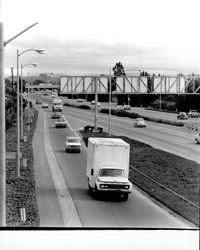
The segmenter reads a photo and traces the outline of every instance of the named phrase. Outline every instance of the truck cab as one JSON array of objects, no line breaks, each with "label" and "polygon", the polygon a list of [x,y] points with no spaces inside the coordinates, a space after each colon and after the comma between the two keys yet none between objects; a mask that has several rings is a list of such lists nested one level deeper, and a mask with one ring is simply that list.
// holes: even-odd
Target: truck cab
[{"label": "truck cab", "polygon": [[54,98],[52,101],[52,111],[62,111],[63,110],[62,99],[60,98]]}]

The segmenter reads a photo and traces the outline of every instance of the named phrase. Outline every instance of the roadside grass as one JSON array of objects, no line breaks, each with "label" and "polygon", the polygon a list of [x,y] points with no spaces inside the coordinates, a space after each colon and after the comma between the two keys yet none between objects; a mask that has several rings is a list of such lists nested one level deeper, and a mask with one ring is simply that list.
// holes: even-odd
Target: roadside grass
[{"label": "roadside grass", "polygon": [[[199,196],[200,192],[199,187],[199,183],[200,165],[197,163],[164,151],[157,149],[138,141],[122,136],[116,138],[120,138],[130,144],[130,164],[133,168],[130,167],[129,177],[130,181],[156,200],[163,204],[176,213],[198,226],[199,226]],[[87,147],[88,137],[109,137],[109,135],[104,132],[100,133],[79,131]],[[114,138],[117,136],[112,136],[110,137]],[[181,197],[185,197],[185,200]],[[190,203],[186,200],[190,200]]]},{"label": "roadside grass", "polygon": [[[36,110],[34,110],[34,116],[33,123],[30,124],[30,130],[29,132],[25,121],[24,124],[24,133],[27,137],[27,142],[21,142],[20,146],[20,150],[22,153],[22,158],[27,160],[27,167],[23,166],[21,159],[21,163],[20,174],[20,178],[17,177],[17,172],[16,159],[7,159],[6,162],[6,227],[34,227],[39,226],[39,216],[36,199],[35,181],[34,174],[34,164],[32,144],[32,140],[34,131],[36,126],[37,116],[38,114]],[[10,128],[9,128],[6,134],[6,151],[11,152],[16,152],[16,146],[17,136],[16,125]],[[21,208],[25,208],[26,216],[26,221],[23,222],[21,219],[20,210]]]}]

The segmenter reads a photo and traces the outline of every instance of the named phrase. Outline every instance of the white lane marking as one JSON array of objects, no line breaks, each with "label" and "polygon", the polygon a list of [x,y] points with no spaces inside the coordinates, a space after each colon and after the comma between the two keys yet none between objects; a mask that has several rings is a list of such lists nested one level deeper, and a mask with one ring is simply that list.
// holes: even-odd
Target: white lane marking
[{"label": "white lane marking", "polygon": [[66,184],[62,173],[59,166],[52,148],[50,137],[47,126],[46,121],[46,114],[44,111],[44,141],[45,149],[49,167],[50,169],[55,188],[60,207],[65,227],[82,227],[82,225],[80,219],[78,215],[73,201],[71,197]]}]

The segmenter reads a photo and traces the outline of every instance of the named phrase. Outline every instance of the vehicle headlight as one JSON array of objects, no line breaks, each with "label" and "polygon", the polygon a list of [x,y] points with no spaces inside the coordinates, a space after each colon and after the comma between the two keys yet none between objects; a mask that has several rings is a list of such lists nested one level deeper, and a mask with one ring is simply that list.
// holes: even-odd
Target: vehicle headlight
[{"label": "vehicle headlight", "polygon": [[125,189],[129,189],[129,185],[127,185],[126,184]]}]

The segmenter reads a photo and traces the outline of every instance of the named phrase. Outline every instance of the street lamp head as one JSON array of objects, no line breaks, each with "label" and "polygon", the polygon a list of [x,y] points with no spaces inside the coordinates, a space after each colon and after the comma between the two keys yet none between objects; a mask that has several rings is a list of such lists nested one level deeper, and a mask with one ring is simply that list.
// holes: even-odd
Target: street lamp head
[{"label": "street lamp head", "polygon": [[32,63],[32,66],[37,67],[39,67],[39,63]]},{"label": "street lamp head", "polygon": [[46,49],[42,49],[44,48],[40,49],[35,49],[36,52],[40,54],[45,54],[46,53]]}]

